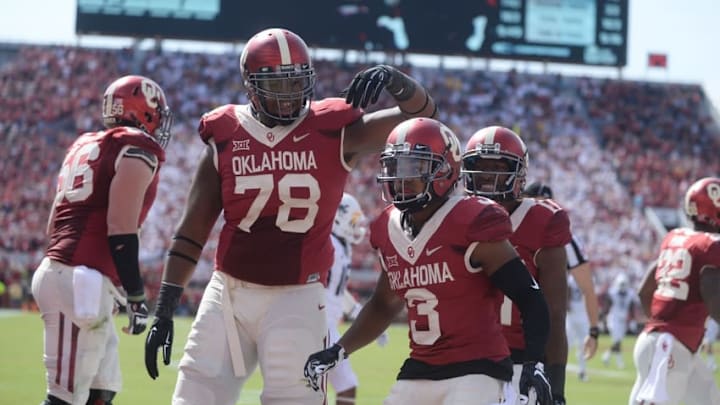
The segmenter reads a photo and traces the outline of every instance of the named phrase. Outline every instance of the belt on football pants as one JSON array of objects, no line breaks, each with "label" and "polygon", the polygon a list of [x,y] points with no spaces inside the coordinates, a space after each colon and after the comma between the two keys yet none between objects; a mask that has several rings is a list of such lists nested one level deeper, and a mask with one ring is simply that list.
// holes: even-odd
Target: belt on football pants
[{"label": "belt on football pants", "polygon": [[222,310],[230,354],[232,364],[235,376],[239,378],[246,376],[247,372],[245,367],[243,354],[235,321],[234,312],[230,295],[230,290],[235,283],[234,279],[220,271],[214,272],[220,276],[223,285],[222,296]]}]

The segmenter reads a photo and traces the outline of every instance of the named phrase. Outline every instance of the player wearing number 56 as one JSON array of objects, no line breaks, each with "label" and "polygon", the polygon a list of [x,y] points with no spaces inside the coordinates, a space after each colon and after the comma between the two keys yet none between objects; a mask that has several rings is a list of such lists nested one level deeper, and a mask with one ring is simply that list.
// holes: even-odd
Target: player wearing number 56
[{"label": "player wearing number 56", "polygon": [[[109,404],[122,386],[118,355],[118,337],[112,320],[116,300],[126,306],[130,322],[122,331],[134,335],[142,333],[146,328],[148,313],[138,261],[138,232],[155,198],[158,182],[158,173],[165,158],[164,148],[169,140],[172,120],[163,90],[151,79],[140,76],[124,76],[110,84],[103,96],[103,119],[106,130],[81,134],[69,148],[62,165],[47,231],[50,241],[44,258],[33,276],[32,292],[41,312],[44,325],[44,360],[47,371],[47,397],[43,404]],[[118,291],[117,286],[123,286],[124,295]]]},{"label": "player wearing number 56", "polygon": [[[326,395],[306,387],[302,372],[306,356],[323,348],[328,331],[324,309],[324,284],[334,259],[330,232],[349,172],[361,156],[380,151],[390,130],[409,116],[432,116],[437,111],[431,96],[414,80],[391,66],[379,65],[357,73],[346,92],[346,98],[313,99],[315,73],[308,48],[299,36],[285,29],[269,29],[252,36],[240,55],[240,70],[250,103],[242,105],[225,105],[205,114],[200,120],[199,136],[207,146],[195,175],[184,212],[168,254],[154,322],[146,340],[146,367],[152,379],[158,377],[157,352],[162,346],[165,365],[169,363],[173,329],[172,316],[184,286],[188,282],[217,217],[223,212],[223,225],[215,258],[215,271],[205,291],[182,358],[172,403],[178,404],[231,405],[237,402],[242,386],[259,363],[263,378],[262,404],[323,404]],[[360,109],[375,102],[385,89],[398,106],[366,114]]]},{"label": "player wearing number 56", "polygon": [[628,404],[652,403],[697,405],[704,404],[720,405],[720,392],[711,371],[706,367],[698,351],[704,332],[705,321],[708,316],[720,322],[720,178],[707,177],[699,180],[690,186],[685,195],[684,210],[692,227],[675,229],[668,232],[661,244],[658,258],[648,270],[640,286],[639,297],[644,311],[649,319],[635,344],[634,357],[637,375]]},{"label": "player wearing number 56", "polygon": [[390,134],[380,158],[381,169],[378,179],[383,188],[383,197],[391,204],[371,223],[371,244],[378,252],[383,270],[374,293],[348,330],[332,348],[311,355],[306,363],[305,374],[312,387],[321,388],[323,374],[350,354],[373,341],[403,309],[407,309],[411,354],[402,366],[396,383],[383,404],[433,404],[495,404],[513,400],[514,394],[510,386],[513,369],[509,348],[503,336],[498,305],[504,294],[515,300],[523,315],[528,364],[521,380],[526,389],[534,388],[541,404],[551,404],[550,390],[541,364],[548,335],[548,309],[542,293],[508,240],[512,233],[512,226],[507,213],[501,206],[489,199],[452,195],[460,175],[461,153],[458,139],[448,127],[434,119],[416,118],[401,123]]}]

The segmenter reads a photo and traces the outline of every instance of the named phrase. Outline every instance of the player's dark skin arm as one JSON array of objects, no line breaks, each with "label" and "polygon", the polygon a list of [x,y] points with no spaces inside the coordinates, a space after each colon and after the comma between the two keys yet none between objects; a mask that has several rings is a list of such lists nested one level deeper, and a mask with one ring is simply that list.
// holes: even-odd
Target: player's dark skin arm
[{"label": "player's dark skin arm", "polygon": [[430,117],[437,112],[435,103],[425,89],[412,78],[400,72],[406,80],[405,85],[413,91],[407,100],[397,100],[398,106],[393,108],[389,108],[366,114],[361,118],[345,128],[345,134],[343,148],[346,162],[353,166],[360,157],[367,154],[380,152],[385,145],[388,135],[395,126],[410,118],[417,117]]},{"label": "player's dark skin arm", "polygon": [[654,261],[648,268],[640,284],[640,287],[637,294],[646,318],[651,316],[651,303],[654,292],[657,288],[657,283],[655,278],[656,264]]},{"label": "player's dark skin arm", "polygon": [[[184,255],[197,261],[203,249],[185,239],[189,239],[203,247],[222,209],[222,205],[220,179],[213,162],[213,147],[208,146],[200,162],[192,183],[183,215],[175,233],[183,237],[173,239],[169,251]],[[195,269],[195,264],[181,256],[173,255],[168,255],[166,260],[163,281],[168,283],[185,287]]]},{"label": "player's dark skin arm", "polygon": [[720,268],[713,266],[706,266],[701,269],[700,276],[700,292],[709,314],[715,321],[720,322]]},{"label": "player's dark skin arm", "polygon": [[546,346],[546,364],[552,388],[553,395],[564,395],[565,368],[567,363],[568,349],[566,330],[567,294],[567,259],[564,246],[558,247],[543,248],[536,254],[535,261],[538,268],[538,282],[544,294],[548,305],[550,316],[550,332],[548,342]]},{"label": "player's dark skin arm", "polygon": [[349,354],[365,346],[372,342],[385,331],[392,321],[401,311],[405,305],[405,301],[391,290],[388,278],[386,272],[382,271],[377,284],[376,288],[368,302],[364,305],[357,318],[339,340],[338,344],[344,348],[347,354]]}]

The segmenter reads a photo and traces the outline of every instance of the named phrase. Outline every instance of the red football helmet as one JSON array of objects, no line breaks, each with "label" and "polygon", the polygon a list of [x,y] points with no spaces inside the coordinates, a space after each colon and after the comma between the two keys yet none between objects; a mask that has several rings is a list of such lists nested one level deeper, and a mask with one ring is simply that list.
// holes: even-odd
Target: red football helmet
[{"label": "red football helmet", "polygon": [[466,192],[474,195],[478,195],[500,201],[519,198],[525,185],[528,163],[528,154],[526,146],[520,137],[510,129],[497,126],[490,126],[477,131],[469,140],[463,158],[463,172]]},{"label": "red football helmet", "polygon": [[[433,198],[443,198],[451,192],[459,178],[461,162],[461,154],[459,142],[455,134],[446,126],[438,121],[428,118],[414,118],[403,122],[394,128],[389,135],[385,149],[380,155],[381,171],[376,180],[383,185],[383,199],[394,204],[399,209],[405,211],[416,211],[425,207]],[[419,180],[423,184],[422,189],[417,188],[417,183],[411,183]]]},{"label": "red football helmet", "polygon": [[103,121],[106,128],[110,128],[118,126],[130,126],[140,129],[149,134],[164,148],[171,138],[170,130],[173,120],[165,95],[161,87],[154,81],[146,77],[134,75],[119,78],[109,85],[103,96]]},{"label": "red football helmet", "polygon": [[275,28],[262,31],[253,36],[246,44],[241,55],[240,66],[245,86],[253,108],[258,113],[262,113],[282,124],[288,124],[305,115],[309,110],[315,82],[315,73],[307,45],[299,36],[289,30]]},{"label": "red football helmet", "polygon": [[695,222],[706,224],[720,230],[720,178],[707,177],[696,181],[688,190],[685,196],[685,214]]}]

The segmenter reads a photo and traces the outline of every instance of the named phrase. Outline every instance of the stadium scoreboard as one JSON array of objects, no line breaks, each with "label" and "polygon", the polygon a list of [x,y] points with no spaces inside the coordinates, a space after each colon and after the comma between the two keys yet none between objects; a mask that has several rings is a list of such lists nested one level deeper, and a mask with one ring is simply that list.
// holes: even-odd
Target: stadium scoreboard
[{"label": "stadium scoreboard", "polygon": [[91,34],[243,42],[255,33],[269,27],[285,27],[298,33],[312,46],[331,48],[423,53],[609,66],[624,66],[626,62],[628,22],[628,0],[311,0],[307,1],[289,0],[256,1],[226,0],[77,0],[76,33]]}]

